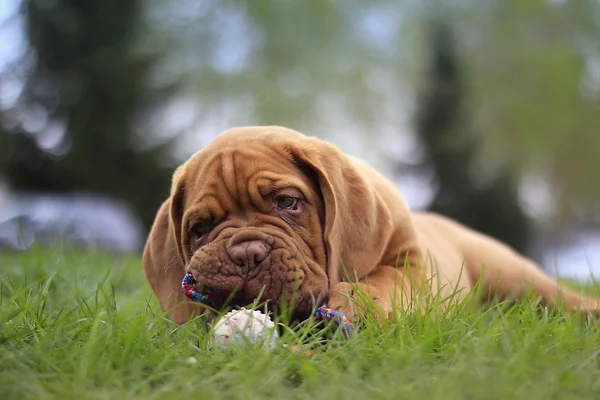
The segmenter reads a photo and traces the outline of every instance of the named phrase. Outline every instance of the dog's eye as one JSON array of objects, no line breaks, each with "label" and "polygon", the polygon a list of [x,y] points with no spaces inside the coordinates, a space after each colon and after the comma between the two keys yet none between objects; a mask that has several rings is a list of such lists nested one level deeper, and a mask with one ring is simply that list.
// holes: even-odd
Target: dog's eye
[{"label": "dog's eye", "polygon": [[197,236],[201,236],[204,235],[210,231],[211,225],[209,222],[199,222],[192,225],[191,230],[192,233]]},{"label": "dog's eye", "polygon": [[276,200],[277,206],[280,209],[289,209],[293,210],[297,209],[298,205],[298,199],[294,197],[285,195],[281,195],[283,196],[277,196]]}]

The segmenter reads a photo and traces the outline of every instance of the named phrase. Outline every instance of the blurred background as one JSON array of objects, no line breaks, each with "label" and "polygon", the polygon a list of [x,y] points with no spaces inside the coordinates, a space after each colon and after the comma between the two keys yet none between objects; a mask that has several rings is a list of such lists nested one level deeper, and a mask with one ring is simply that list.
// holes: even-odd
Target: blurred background
[{"label": "blurred background", "polygon": [[347,152],[364,158],[396,182],[413,209],[430,209],[449,216],[504,241],[543,264],[549,272],[584,280],[600,272],[600,54],[600,0],[439,0],[307,0],[303,1],[157,0],[1,0],[0,11],[0,248],[18,251],[59,238],[69,245],[139,253],[160,202],[167,198],[172,170],[224,129],[238,125],[279,124],[332,141]]}]

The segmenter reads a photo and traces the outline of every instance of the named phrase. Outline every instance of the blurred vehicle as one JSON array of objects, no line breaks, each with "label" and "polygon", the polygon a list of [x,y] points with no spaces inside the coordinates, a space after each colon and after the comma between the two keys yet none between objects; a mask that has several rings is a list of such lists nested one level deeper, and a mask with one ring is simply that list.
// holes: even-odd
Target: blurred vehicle
[{"label": "blurred vehicle", "polygon": [[64,195],[40,193],[14,194],[3,196],[0,205],[0,249],[25,250],[34,244],[48,244],[58,241],[66,245],[81,248],[99,248],[124,252],[139,251],[143,244],[143,229],[141,221],[122,203],[109,198],[84,194]]}]

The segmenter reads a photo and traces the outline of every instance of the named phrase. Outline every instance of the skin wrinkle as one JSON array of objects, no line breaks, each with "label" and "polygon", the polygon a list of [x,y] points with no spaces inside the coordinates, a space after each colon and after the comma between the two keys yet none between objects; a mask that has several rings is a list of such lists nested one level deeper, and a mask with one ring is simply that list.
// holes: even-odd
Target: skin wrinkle
[{"label": "skin wrinkle", "polygon": [[[235,172],[233,163],[228,154],[223,151],[220,156],[220,178],[221,178],[229,198],[237,202],[236,199],[240,199],[245,194],[241,193],[236,193],[238,186],[235,177]],[[227,173],[231,170],[231,174]]]},{"label": "skin wrinkle", "polygon": [[[269,196],[264,196],[261,189],[260,181],[267,181],[267,185],[273,185],[274,180],[266,177],[264,175],[260,170],[254,176],[250,177],[247,185],[249,194],[249,198],[254,207],[258,210],[266,211],[268,210],[263,206],[264,198]],[[272,211],[273,205],[272,207],[268,211]]]}]

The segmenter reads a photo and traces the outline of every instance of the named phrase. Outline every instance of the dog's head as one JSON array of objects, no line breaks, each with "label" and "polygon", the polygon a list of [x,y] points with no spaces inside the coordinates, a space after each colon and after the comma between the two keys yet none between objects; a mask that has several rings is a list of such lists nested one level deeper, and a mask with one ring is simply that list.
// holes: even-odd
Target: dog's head
[{"label": "dog's head", "polygon": [[307,312],[318,302],[326,299],[329,288],[349,275],[352,279],[363,276],[375,267],[381,257],[392,231],[389,211],[369,182],[364,179],[350,159],[329,143],[280,127],[247,127],[228,130],[221,134],[179,168],[174,175],[168,210],[170,220],[168,226],[181,262],[197,282],[217,290],[228,292],[235,291],[240,301],[250,303],[258,296],[275,306],[289,300],[297,312]]}]

